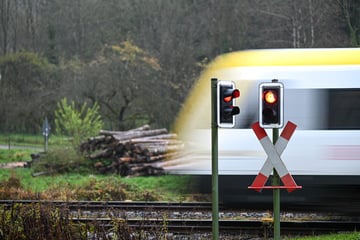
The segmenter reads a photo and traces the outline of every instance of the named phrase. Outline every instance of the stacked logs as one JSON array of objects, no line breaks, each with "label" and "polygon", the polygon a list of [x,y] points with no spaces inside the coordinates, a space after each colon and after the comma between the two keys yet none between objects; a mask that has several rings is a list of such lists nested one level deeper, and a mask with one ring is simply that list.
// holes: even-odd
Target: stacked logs
[{"label": "stacked logs", "polygon": [[150,126],[146,125],[139,128],[133,129],[126,131],[111,131],[101,130],[99,136],[93,137],[82,143],[80,147],[81,151],[86,154],[89,159],[95,161],[94,167],[101,173],[116,173],[122,176],[133,176],[156,175],[160,175],[164,174],[164,170],[161,166],[165,160],[173,159],[177,157],[183,147],[183,143],[177,139],[177,135],[169,133],[166,129],[150,129]]}]

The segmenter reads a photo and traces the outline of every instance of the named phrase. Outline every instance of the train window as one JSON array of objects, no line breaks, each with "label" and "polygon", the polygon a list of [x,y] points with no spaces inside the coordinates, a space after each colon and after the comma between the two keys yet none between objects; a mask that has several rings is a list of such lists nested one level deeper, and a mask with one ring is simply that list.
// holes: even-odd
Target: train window
[{"label": "train window", "polygon": [[360,108],[358,104],[360,103],[360,89],[328,89],[328,129],[350,129],[348,130],[355,129],[360,129]]},{"label": "train window", "polygon": [[285,122],[291,121],[298,125],[298,129],[305,130],[315,130],[326,129],[327,125],[327,104],[328,106],[327,97],[327,90],[321,89],[285,89],[284,94],[284,112]]}]

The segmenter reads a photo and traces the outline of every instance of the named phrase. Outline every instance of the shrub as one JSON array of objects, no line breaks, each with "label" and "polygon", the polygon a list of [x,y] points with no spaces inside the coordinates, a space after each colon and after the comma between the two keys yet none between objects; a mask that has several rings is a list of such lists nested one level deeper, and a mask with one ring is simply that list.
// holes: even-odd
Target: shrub
[{"label": "shrub", "polygon": [[51,175],[55,174],[71,172],[88,172],[90,168],[90,163],[83,156],[78,154],[73,148],[69,147],[63,147],[61,148],[52,148],[45,154],[40,156],[40,160],[34,161],[33,165],[33,170],[36,174],[36,172],[42,172],[47,175]]},{"label": "shrub", "polygon": [[104,179],[98,179],[95,177],[91,179],[91,180],[75,189],[75,194],[78,200],[96,200],[115,201],[113,200],[119,201],[126,200],[127,196],[126,185],[121,183],[119,178],[115,177],[108,178]]},{"label": "shrub", "polygon": [[96,102],[90,109],[85,101],[80,110],[77,111],[74,100],[68,105],[66,97],[58,103],[58,107],[55,113],[55,120],[56,130],[58,133],[67,135],[73,137],[73,145],[77,150],[82,140],[92,136],[97,135],[100,130],[103,126],[103,122],[99,113],[99,107]]}]

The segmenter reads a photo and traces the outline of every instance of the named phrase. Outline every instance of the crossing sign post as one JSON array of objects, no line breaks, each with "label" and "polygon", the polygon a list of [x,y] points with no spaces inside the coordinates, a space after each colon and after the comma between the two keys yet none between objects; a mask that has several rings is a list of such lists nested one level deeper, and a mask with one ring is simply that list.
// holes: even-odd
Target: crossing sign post
[{"label": "crossing sign post", "polygon": [[[285,189],[289,192],[302,188],[302,186],[298,186],[281,159],[280,156],[285,149],[290,139],[296,128],[295,124],[291,122],[287,123],[279,138],[279,129],[275,128],[273,130],[273,143],[270,139],[263,128],[261,128],[258,121],[251,126],[268,156],[258,175],[256,177],[249,189],[253,189],[259,192],[263,189],[273,189],[273,210],[274,232],[274,240],[280,240],[280,189]],[[272,171],[273,169],[273,177],[272,186],[265,186],[266,183]],[[280,186],[280,180],[284,185]]]},{"label": "crossing sign post", "polygon": [[[283,111],[283,85],[275,79],[270,83],[264,84],[265,83],[260,84],[259,99],[259,116],[260,122],[253,123],[252,128],[260,143],[268,156],[259,173],[249,188],[259,192],[265,189],[273,189],[273,210],[274,232],[274,240],[280,240],[280,189],[285,189],[290,192],[303,187],[298,186],[286,167],[280,156],[281,156],[287,145],[297,126],[293,122],[288,122],[279,138],[279,128],[282,127]],[[272,128],[273,141],[271,141],[263,127]],[[265,184],[273,170],[272,182],[272,186],[265,186]],[[281,107],[271,109],[267,106],[275,103]],[[263,99],[271,93],[271,97],[266,100]],[[269,117],[267,116],[273,114],[274,117]],[[284,184],[280,186],[280,180]],[[267,103],[264,105],[264,101]]]}]

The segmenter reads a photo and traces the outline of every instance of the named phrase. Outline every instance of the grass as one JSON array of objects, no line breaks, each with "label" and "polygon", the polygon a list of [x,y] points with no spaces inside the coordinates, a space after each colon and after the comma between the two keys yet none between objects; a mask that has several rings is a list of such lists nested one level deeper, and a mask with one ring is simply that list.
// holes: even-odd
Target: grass
[{"label": "grass", "polygon": [[[111,219],[104,228],[102,221],[89,221],[78,223],[80,222],[71,219],[75,217],[66,206],[55,206],[51,204],[41,203],[36,203],[29,205],[15,204],[8,207],[0,207],[0,239],[15,239],[19,240],[36,239],[125,239],[168,239],[167,223],[161,226],[152,228],[145,231],[137,231],[131,227],[126,219],[121,219],[114,217],[124,213],[122,210],[116,211],[111,210],[104,214]],[[148,224],[150,219],[144,218],[143,223]]]},{"label": "grass", "polygon": [[187,194],[192,191],[189,188],[191,185],[192,180],[190,176],[182,176],[167,175],[163,176],[143,177],[127,178],[123,178],[121,181],[131,187],[129,188],[145,193],[143,194],[157,195],[159,200],[166,201],[190,201],[195,200],[191,194]]},{"label": "grass", "polygon": [[26,161],[31,160],[31,156],[29,155],[33,152],[31,150],[27,149],[7,149],[3,150],[0,150],[0,163],[6,163],[13,162]]},{"label": "grass", "polygon": [[[10,148],[16,146],[25,146],[40,147],[44,148],[45,141],[44,137],[40,134],[36,135],[24,134],[0,134],[0,144],[3,145],[10,146]],[[48,139],[48,144],[51,145],[65,145],[69,143],[69,138],[64,136],[56,135],[51,135]]]},{"label": "grass", "polygon": [[360,233],[356,232],[352,232],[354,233],[342,233],[325,235],[315,236],[304,237],[292,238],[285,238],[285,240],[360,240]]},{"label": "grass", "polygon": [[[187,197],[188,187],[191,181],[189,177],[183,176],[139,177],[133,178],[122,178],[118,176],[110,175],[100,175],[92,168],[83,163],[67,148],[69,145],[69,139],[63,136],[51,135],[49,139],[49,149],[45,162],[42,161],[33,165],[31,169],[0,169],[0,192],[2,183],[3,186],[11,186],[11,181],[16,182],[15,187],[19,183],[22,192],[21,197],[28,196],[32,198],[46,195],[58,199],[70,198],[74,199],[79,198],[91,200],[120,200],[125,200],[115,198],[126,198],[135,200],[184,201]],[[10,146],[11,149],[0,149],[0,163],[5,163],[31,160],[30,153],[39,152],[39,150],[11,148],[15,146],[28,146],[40,148],[41,152],[44,146],[44,139],[42,135],[11,134],[13,135],[0,134],[0,144]],[[43,176],[33,177],[32,174],[36,172],[43,172],[53,173],[53,169],[63,169],[63,171],[59,171],[51,176]],[[16,197],[16,194],[8,193],[9,197]],[[79,162],[81,167],[77,167]]]},{"label": "grass", "polygon": [[[148,177],[122,178],[116,175],[105,175],[91,174],[71,173],[59,174],[52,176],[44,176],[32,177],[32,169],[0,169],[0,189],[10,192],[0,197],[4,200],[7,196],[16,198],[16,194],[21,191],[20,198],[24,199],[27,195],[30,199],[35,198],[40,198],[64,200],[126,200],[149,201],[183,201],[192,200],[187,188],[191,181],[191,177],[187,176],[173,176],[169,175]],[[15,185],[16,189],[11,190],[8,186]]]},{"label": "grass", "polygon": [[[80,200],[127,200],[150,201],[192,201],[196,200],[205,201],[209,201],[209,196],[200,196],[200,199],[194,199],[194,195],[188,193],[192,180],[190,176],[170,176],[170,175],[151,177],[144,177],[124,178],[114,175],[101,175],[94,173],[92,174],[91,170],[81,173],[73,172],[46,176],[32,177],[33,169],[0,169],[0,199],[35,199]],[[0,144],[15,146],[28,146],[43,147],[44,141],[42,136],[18,135],[0,135]],[[0,163],[2,163],[31,160],[30,155],[33,151],[29,149],[6,149],[0,151]],[[345,239],[354,240],[360,240],[360,233],[354,232],[352,233],[343,233],[319,236],[299,237],[283,238],[287,240],[341,240]],[[64,137],[53,136],[49,140],[49,145],[66,146],[70,141]]]}]

